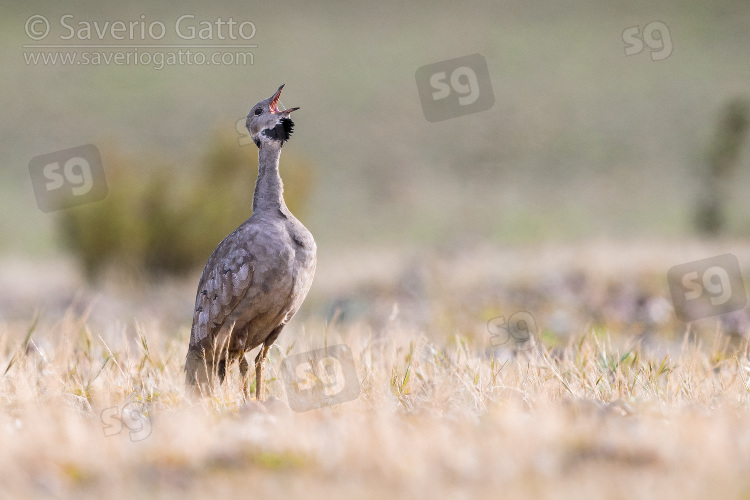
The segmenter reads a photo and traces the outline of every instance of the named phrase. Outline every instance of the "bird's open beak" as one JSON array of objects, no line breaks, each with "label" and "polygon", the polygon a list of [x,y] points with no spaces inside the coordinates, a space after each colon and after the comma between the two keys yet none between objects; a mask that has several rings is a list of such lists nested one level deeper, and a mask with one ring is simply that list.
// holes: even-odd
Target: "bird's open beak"
[{"label": "bird's open beak", "polygon": [[269,105],[269,109],[272,114],[283,113],[287,115],[296,110],[301,109],[298,107],[292,108],[281,111],[278,110],[277,106],[280,98],[281,92],[285,84],[282,84],[277,91],[273,96]]}]

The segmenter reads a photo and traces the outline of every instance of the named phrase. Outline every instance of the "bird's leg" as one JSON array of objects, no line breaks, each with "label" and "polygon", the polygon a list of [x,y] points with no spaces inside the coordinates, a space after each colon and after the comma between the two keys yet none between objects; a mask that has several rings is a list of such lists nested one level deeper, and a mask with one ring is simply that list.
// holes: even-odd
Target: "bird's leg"
[{"label": "bird's leg", "polygon": [[267,346],[264,344],[261,349],[257,356],[255,361],[256,379],[256,399],[261,402],[265,400],[265,390],[263,372],[263,363],[268,351],[270,348],[270,344]]},{"label": "bird's leg", "polygon": [[255,361],[256,377],[256,399],[261,402],[265,400],[265,389],[263,373],[263,363],[270,348],[281,332],[285,324],[282,324],[272,331],[270,335],[266,339]]},{"label": "bird's leg", "polygon": [[217,373],[219,380],[219,384],[222,384],[224,380],[226,372],[226,361],[227,361],[225,357],[222,357],[219,362],[218,364]]},{"label": "bird's leg", "polygon": [[[220,347],[218,345],[219,360],[217,366],[217,373],[219,380],[219,385],[223,384],[227,370],[231,365],[232,361],[229,350],[230,346],[232,330],[233,330],[233,324],[226,338],[222,338]],[[216,351],[216,344],[218,341],[218,337],[214,342]]]},{"label": "bird's leg", "polygon": [[211,348],[211,356],[209,365],[211,369],[209,376],[209,391],[213,392],[214,387],[213,386],[215,377],[218,376],[220,369],[221,355],[222,357],[221,349],[218,344],[218,339],[215,337],[213,340]]},{"label": "bird's leg", "polygon": [[247,373],[249,368],[249,364],[243,353],[240,357],[239,367],[241,380],[241,385],[243,394],[246,401],[248,400],[248,380]]}]

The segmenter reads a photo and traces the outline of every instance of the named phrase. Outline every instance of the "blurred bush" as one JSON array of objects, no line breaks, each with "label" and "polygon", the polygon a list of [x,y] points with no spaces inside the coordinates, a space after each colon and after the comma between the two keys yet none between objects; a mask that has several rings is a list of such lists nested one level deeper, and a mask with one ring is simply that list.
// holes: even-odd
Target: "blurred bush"
[{"label": "blurred bush", "polygon": [[[89,279],[93,280],[105,269],[156,276],[180,274],[203,266],[218,243],[252,214],[252,200],[257,170],[257,150],[253,145],[240,147],[235,134],[216,133],[211,140],[199,166],[178,168],[158,158],[133,158],[111,147],[101,148],[109,189],[108,197],[100,202],[64,210],[59,220],[59,232],[64,245],[77,257]],[[284,152],[281,161],[281,174],[284,181],[286,202],[292,212],[301,217],[315,178],[312,166],[302,158]]]},{"label": "blurred bush", "polygon": [[701,189],[698,200],[694,224],[698,232],[706,236],[715,236],[720,233],[726,224],[726,216],[724,212],[724,207],[727,197],[727,188],[739,166],[740,154],[750,126],[750,102],[743,98],[737,98],[728,102],[723,108],[701,177]]}]

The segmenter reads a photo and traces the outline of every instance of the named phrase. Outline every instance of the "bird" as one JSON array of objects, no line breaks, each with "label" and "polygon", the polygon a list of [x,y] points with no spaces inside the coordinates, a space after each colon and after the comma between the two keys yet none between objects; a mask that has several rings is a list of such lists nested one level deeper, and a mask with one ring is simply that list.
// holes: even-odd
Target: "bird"
[{"label": "bird", "polygon": [[187,387],[192,393],[211,394],[216,375],[221,385],[232,363],[238,361],[243,395],[248,400],[248,362],[244,354],[260,346],[255,362],[256,400],[265,401],[263,364],[269,350],[284,328],[301,306],[312,284],[316,268],[317,248],[312,234],[290,211],[284,202],[282,181],[279,171],[279,162],[282,146],[290,139],[294,124],[289,115],[300,107],[278,110],[283,84],[272,96],[255,104],[247,115],[246,126],[254,143],[258,148],[259,164],[252,204],[253,215],[220,243],[209,258],[202,273],[197,290],[188,351],[185,366]]}]

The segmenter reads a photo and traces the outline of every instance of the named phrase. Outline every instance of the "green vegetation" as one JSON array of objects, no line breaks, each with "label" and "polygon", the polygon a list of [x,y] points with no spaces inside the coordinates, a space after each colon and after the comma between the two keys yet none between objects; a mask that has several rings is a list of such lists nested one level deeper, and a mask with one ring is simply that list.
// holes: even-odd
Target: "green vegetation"
[{"label": "green vegetation", "polygon": [[727,196],[727,187],[736,173],[740,165],[741,154],[750,124],[750,103],[745,99],[737,98],[727,103],[724,108],[708,156],[703,177],[702,188],[695,219],[695,225],[697,230],[705,235],[715,236],[725,229],[726,223],[726,216],[724,207]]},{"label": "green vegetation", "polygon": [[[103,148],[103,161],[110,188],[108,197],[101,202],[65,210],[59,218],[59,233],[64,243],[80,262],[88,277],[92,279],[110,265],[120,270],[161,274],[179,274],[203,265],[218,243],[252,214],[251,202],[257,170],[257,150],[254,146],[238,147],[236,136],[216,134],[210,142],[200,165],[178,168],[160,159],[151,157],[136,158],[122,154],[114,148]],[[313,184],[313,168],[306,160],[285,153],[281,161],[282,175],[285,181],[285,199],[292,212],[299,214],[303,211]]]}]

